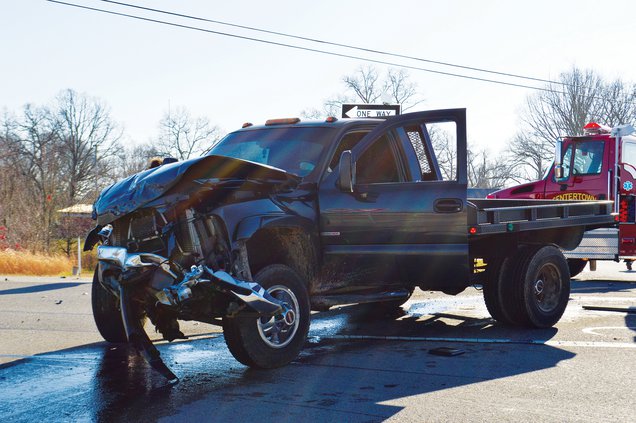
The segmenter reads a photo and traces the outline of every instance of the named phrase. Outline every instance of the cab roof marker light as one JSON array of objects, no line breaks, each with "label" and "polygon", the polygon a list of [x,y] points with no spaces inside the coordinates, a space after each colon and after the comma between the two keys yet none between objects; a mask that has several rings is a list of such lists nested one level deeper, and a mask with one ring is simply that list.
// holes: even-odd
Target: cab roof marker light
[{"label": "cab roof marker light", "polygon": [[254,125],[250,122],[245,122],[242,126],[242,128],[245,128],[253,126]]},{"label": "cab roof marker light", "polygon": [[270,119],[266,121],[265,125],[268,126],[278,125],[295,124],[300,122],[300,118],[283,118],[281,119]]},{"label": "cab roof marker light", "polygon": [[325,122],[329,123],[333,123],[339,120],[337,118],[333,116],[330,116],[326,118]]}]

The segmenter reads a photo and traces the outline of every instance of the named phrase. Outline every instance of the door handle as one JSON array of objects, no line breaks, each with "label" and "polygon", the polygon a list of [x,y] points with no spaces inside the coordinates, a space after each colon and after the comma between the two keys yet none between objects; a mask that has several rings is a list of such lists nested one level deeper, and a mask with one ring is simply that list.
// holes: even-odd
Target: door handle
[{"label": "door handle", "polygon": [[439,199],[435,200],[434,205],[434,211],[438,213],[455,213],[463,211],[463,201],[460,199],[448,199]]},{"label": "door handle", "polygon": [[378,197],[379,197],[379,192],[374,192],[366,191],[364,192],[360,192],[356,193],[356,197],[359,201],[366,202],[376,202]]}]

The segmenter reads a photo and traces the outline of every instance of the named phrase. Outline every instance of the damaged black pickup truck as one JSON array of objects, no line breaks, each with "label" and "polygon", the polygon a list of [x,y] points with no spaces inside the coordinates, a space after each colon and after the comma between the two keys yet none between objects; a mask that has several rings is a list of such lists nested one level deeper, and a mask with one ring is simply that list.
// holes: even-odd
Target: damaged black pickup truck
[{"label": "damaged black pickup truck", "polygon": [[[165,165],[136,174],[105,189],[94,204],[95,229],[88,235],[85,250],[100,243],[92,293],[93,312],[98,329],[108,342],[131,342],[154,368],[174,382],[177,377],[165,366],[142,326],[148,318],[167,341],[183,337],[177,320],[192,320],[222,325],[227,346],[237,360],[251,367],[268,368],[284,365],[295,358],[304,344],[310,323],[310,310],[323,310],[338,304],[376,302],[379,310],[403,305],[416,287],[456,294],[473,284],[483,284],[484,299],[492,317],[503,324],[544,328],[556,324],[566,308],[570,287],[568,264],[559,249],[575,249],[586,230],[615,224],[609,201],[467,200],[466,115],[464,108],[406,114],[384,120],[355,120],[330,118],[323,122],[301,122],[297,119],[271,120],[263,126],[249,125],[224,137],[205,157]],[[436,138],[450,141],[453,151],[435,152]],[[440,160],[451,160],[441,168]]]}]

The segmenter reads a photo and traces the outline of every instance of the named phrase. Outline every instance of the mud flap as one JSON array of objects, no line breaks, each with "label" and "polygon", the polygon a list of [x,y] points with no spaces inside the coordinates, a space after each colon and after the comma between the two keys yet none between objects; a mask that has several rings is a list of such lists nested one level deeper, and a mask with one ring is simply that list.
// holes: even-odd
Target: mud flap
[{"label": "mud flap", "polygon": [[150,340],[144,329],[141,325],[141,321],[135,315],[130,304],[130,288],[126,286],[120,285],[119,289],[120,297],[120,305],[123,323],[129,343],[136,349],[151,367],[167,379],[170,385],[178,384],[179,378],[168,368],[160,357],[160,353]]}]

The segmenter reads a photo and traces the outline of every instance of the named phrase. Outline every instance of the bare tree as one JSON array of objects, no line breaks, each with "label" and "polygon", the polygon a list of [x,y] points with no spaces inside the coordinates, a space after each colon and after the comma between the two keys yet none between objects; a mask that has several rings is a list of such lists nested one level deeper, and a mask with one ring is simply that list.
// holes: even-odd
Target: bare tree
[{"label": "bare tree", "polygon": [[456,141],[452,139],[448,132],[435,126],[428,127],[432,145],[440,171],[444,180],[455,180],[457,173],[457,156]]},{"label": "bare tree", "polygon": [[147,169],[150,161],[154,157],[160,156],[160,154],[156,147],[150,144],[143,144],[141,145],[136,145],[122,149],[117,156],[113,174],[112,175],[113,181],[129,176]]},{"label": "bare tree", "polygon": [[597,74],[589,69],[585,71],[574,68],[570,71],[561,74],[557,82],[548,84],[544,90],[527,98],[525,109],[522,113],[520,131],[511,142],[510,151],[511,156],[520,165],[525,167],[527,179],[540,179],[553,159],[555,141],[560,137],[582,135],[584,125],[592,120],[609,125],[633,122],[636,117],[636,86],[626,84],[619,80],[607,83]]},{"label": "bare tree", "polygon": [[633,124],[636,117],[636,84],[629,85],[618,79],[606,85],[604,92],[604,98],[601,115],[605,117],[604,122],[606,125],[613,126],[630,123]]},{"label": "bare tree", "polygon": [[6,183],[3,183],[3,198],[6,226],[15,234],[21,233],[20,239],[30,245],[33,250],[42,248],[49,252],[52,238],[52,228],[55,218],[55,210],[63,202],[63,193],[61,167],[63,160],[63,149],[59,140],[57,123],[47,108],[25,105],[21,118],[5,115],[2,125],[4,129],[2,139],[3,148],[8,152],[9,160],[4,160],[3,179],[6,175]]},{"label": "bare tree", "polygon": [[208,150],[220,140],[221,131],[218,127],[211,124],[208,118],[202,117],[195,118],[191,116],[187,109],[182,107],[172,111],[166,112],[160,122],[160,131],[157,148],[161,154],[174,157],[180,160],[185,160],[200,155]]},{"label": "bare tree", "polygon": [[384,93],[384,84],[379,83],[379,74],[376,68],[372,66],[368,66],[364,67],[360,67],[355,74],[345,75],[342,80],[346,87],[353,92],[358,99],[364,103],[375,103],[379,101]]},{"label": "bare tree", "polygon": [[[508,181],[517,179],[515,164],[508,159],[505,155],[499,155],[494,158],[485,150],[476,151],[468,146],[467,155],[467,168],[468,186],[476,188],[502,188]],[[457,170],[457,159],[456,140],[448,131],[436,125],[433,125],[428,128],[433,148],[442,176],[444,180],[451,180],[456,178]]]},{"label": "bare tree", "polygon": [[371,104],[385,102],[391,102],[402,105],[402,110],[407,110],[424,101],[418,95],[417,84],[412,81],[407,71],[400,69],[388,69],[385,76],[381,78],[379,70],[371,65],[358,68],[354,73],[341,78],[345,88],[345,92],[325,100],[322,109],[307,109],[300,114],[304,117],[317,119],[329,116],[339,116],[343,104],[359,102]]},{"label": "bare tree", "polygon": [[418,97],[417,84],[410,80],[409,74],[403,69],[394,69],[392,68],[388,70],[384,85],[384,92],[389,95],[390,98],[393,103],[402,105],[402,110],[405,111],[410,109],[423,101],[424,100]]},{"label": "bare tree", "polygon": [[98,185],[98,179],[102,173],[98,171],[100,164],[110,161],[119,147],[117,142],[121,135],[111,118],[107,107],[99,100],[78,93],[68,88],[58,96],[55,111],[59,137],[64,150],[64,156],[62,160],[64,179],[68,185],[66,194],[70,205],[93,189]]},{"label": "bare tree", "polygon": [[516,180],[516,166],[505,156],[499,155],[494,158],[488,151],[484,150],[476,152],[469,148],[468,151],[468,186],[478,188],[488,188],[495,189],[504,187],[509,180]]},{"label": "bare tree", "polygon": [[518,133],[510,143],[507,153],[512,157],[512,161],[516,164],[519,170],[518,175],[522,181],[541,179],[548,167],[552,163],[554,156],[554,142],[546,139],[542,142],[538,142],[539,138],[535,138],[523,133]]},{"label": "bare tree", "polygon": [[105,106],[98,101],[70,90],[61,92],[52,106],[42,107],[26,105],[19,116],[5,114],[0,120],[2,131],[0,142],[3,152],[0,158],[0,170],[4,176],[0,193],[0,200],[3,204],[2,219],[9,232],[21,244],[33,250],[50,251],[58,218],[57,210],[83,199],[92,200],[102,181],[98,179],[107,165],[107,161],[115,150],[117,134]]}]

